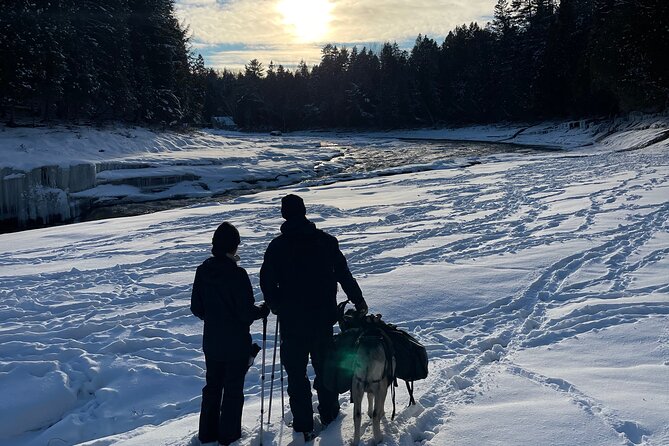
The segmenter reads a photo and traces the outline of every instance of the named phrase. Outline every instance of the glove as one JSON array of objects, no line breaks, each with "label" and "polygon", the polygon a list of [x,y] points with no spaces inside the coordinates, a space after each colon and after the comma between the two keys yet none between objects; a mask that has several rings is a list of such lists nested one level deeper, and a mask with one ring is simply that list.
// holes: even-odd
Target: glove
[{"label": "glove", "polygon": [[260,317],[264,319],[265,318],[267,318],[270,312],[270,309],[268,305],[264,302],[262,303],[261,303],[259,307],[260,311]]},{"label": "glove", "polygon": [[363,316],[367,314],[368,310],[368,306],[364,300],[363,300],[359,303],[355,304],[355,308],[358,313],[359,316]]}]

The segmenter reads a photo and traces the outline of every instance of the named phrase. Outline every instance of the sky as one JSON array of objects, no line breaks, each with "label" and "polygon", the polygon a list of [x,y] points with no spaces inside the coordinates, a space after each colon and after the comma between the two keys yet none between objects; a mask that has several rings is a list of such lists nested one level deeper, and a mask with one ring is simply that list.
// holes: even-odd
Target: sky
[{"label": "sky", "polygon": [[327,42],[350,48],[355,46],[378,50],[385,41],[396,42],[403,48],[410,49],[418,34],[428,35],[440,42],[447,33],[457,25],[474,21],[484,23],[491,19],[496,0],[241,0],[176,0],[176,11],[183,24],[189,28],[193,52],[202,54],[208,66],[219,69],[241,70],[251,59],[258,59],[265,67],[271,62],[292,69],[303,59],[309,66],[319,62],[321,49]]}]

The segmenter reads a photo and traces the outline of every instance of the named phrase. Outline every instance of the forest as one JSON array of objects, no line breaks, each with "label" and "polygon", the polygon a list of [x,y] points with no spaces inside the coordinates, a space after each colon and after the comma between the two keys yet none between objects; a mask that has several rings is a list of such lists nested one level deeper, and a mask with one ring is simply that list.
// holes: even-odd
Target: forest
[{"label": "forest", "polygon": [[294,70],[252,59],[242,72],[207,68],[203,59],[191,51],[186,33],[175,17],[173,0],[56,0],[14,0],[0,17],[0,117],[10,124],[18,113],[35,119],[102,122],[111,120],[142,124],[183,125],[207,125],[213,116],[232,116],[239,128],[252,130],[279,129],[284,131],[314,128],[396,128],[522,120],[608,116],[631,111],[657,112],[669,106],[669,71],[665,60],[669,50],[669,2],[662,0],[497,0],[493,18],[488,24],[466,23],[448,32],[442,42],[420,34],[411,48],[404,49],[394,42],[385,42],[377,52],[365,48],[324,45],[320,63],[311,67],[303,62]]},{"label": "forest", "polygon": [[175,17],[173,0],[4,0],[0,17],[0,104],[5,122],[12,123],[16,115],[33,117],[41,121],[55,120],[97,122],[112,120],[133,123],[161,124],[197,123],[202,119],[203,89],[197,84],[206,71],[203,59],[190,53],[186,32]]}]

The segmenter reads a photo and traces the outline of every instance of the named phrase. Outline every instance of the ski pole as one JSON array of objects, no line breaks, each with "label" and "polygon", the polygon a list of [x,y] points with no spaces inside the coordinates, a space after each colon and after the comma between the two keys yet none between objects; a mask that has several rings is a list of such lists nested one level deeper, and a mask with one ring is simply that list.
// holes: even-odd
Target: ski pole
[{"label": "ski pole", "polygon": [[[281,415],[282,421],[284,418],[285,409],[284,400],[284,373],[282,363],[281,355],[279,355],[280,374],[281,388],[281,411],[282,409]],[[281,343],[281,331],[279,326],[279,346]]]},{"label": "ski pole", "polygon": [[261,405],[260,440],[260,446],[264,445],[263,444],[263,432],[264,410],[264,395],[265,373],[265,364],[266,358],[265,354],[266,344],[267,318],[266,316],[263,320],[262,348],[262,352],[261,389]]},{"label": "ski pole", "polygon": [[272,404],[273,392],[274,380],[276,360],[277,346],[278,331],[279,325],[279,320],[277,315],[274,337],[273,357],[272,364],[270,379],[270,389],[268,411],[267,423],[269,427],[271,416]]}]

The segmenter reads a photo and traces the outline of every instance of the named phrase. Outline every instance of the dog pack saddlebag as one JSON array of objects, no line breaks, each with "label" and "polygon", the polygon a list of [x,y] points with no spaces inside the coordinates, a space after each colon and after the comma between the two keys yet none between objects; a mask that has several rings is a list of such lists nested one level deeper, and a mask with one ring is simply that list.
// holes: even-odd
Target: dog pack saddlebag
[{"label": "dog pack saddlebag", "polygon": [[357,328],[352,328],[334,336],[334,345],[331,354],[327,356],[323,373],[323,385],[331,391],[343,394],[351,389],[353,374],[353,370],[356,351],[356,342],[362,330]]},{"label": "dog pack saddlebag", "polygon": [[[428,363],[427,352],[424,346],[409,334],[393,325],[389,324],[383,323],[385,333],[391,341],[393,347],[396,364],[395,373],[395,385],[396,387],[398,378],[404,380],[409,396],[409,405],[415,405],[416,401],[414,397],[414,381],[427,378],[428,372]],[[393,414],[391,418],[394,418],[395,410],[395,403],[394,386],[393,389]]]},{"label": "dog pack saddlebag", "polygon": [[380,315],[368,315],[360,318],[354,310],[345,310],[348,300],[338,304],[339,324],[343,334],[355,329],[364,329],[365,327],[374,326],[379,328],[387,335],[391,342],[396,363],[395,373],[395,377],[409,382],[424,379],[428,376],[428,358],[426,348],[407,332],[396,327],[395,325],[387,323],[382,320]]},{"label": "dog pack saddlebag", "polygon": [[408,333],[390,324],[385,324],[384,331],[391,341],[393,346],[396,363],[395,373],[395,377],[407,381],[414,381],[424,379],[428,376],[428,359],[425,347]]}]

